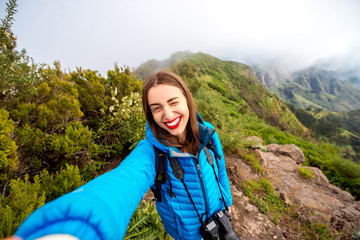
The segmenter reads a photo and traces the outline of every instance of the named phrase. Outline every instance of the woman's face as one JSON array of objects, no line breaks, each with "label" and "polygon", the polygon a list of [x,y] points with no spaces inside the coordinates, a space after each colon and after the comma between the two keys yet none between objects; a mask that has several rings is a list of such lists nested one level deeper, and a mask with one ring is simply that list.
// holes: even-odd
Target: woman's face
[{"label": "woman's face", "polygon": [[164,84],[160,84],[150,88],[148,94],[148,103],[150,107],[153,117],[156,123],[162,128],[169,132],[170,134],[178,137],[180,141],[184,141],[186,138],[186,128],[189,118],[189,111],[186,99],[181,90],[174,86]]}]

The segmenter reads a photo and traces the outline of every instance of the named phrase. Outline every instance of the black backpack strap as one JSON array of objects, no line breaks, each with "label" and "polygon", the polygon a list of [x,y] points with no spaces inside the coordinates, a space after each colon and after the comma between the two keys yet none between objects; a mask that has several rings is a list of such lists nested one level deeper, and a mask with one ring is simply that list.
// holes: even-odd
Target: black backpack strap
[{"label": "black backpack strap", "polygon": [[170,164],[173,171],[173,175],[182,182],[183,185],[187,193],[194,208],[199,218],[200,223],[203,225],[205,224],[202,217],[204,217],[202,216],[208,213],[205,213],[201,215],[200,215],[193,200],[187,187],[184,181],[184,171],[179,162],[178,158],[176,157],[169,157]]},{"label": "black backpack strap", "polygon": [[210,141],[206,146],[207,148],[213,151],[216,159],[216,163],[219,170],[219,165],[218,160],[222,159],[221,158],[221,156],[217,151],[217,150],[212,141]]},{"label": "black backpack strap", "polygon": [[178,157],[170,157],[169,161],[173,171],[173,175],[178,179],[182,181],[184,177],[184,171],[179,162],[177,158]]},{"label": "black backpack strap", "polygon": [[151,188],[152,192],[153,191],[155,198],[158,202],[161,202],[162,201],[161,196],[161,186],[166,180],[166,164],[167,160],[166,162],[165,152],[164,154],[161,150],[154,146],[155,154],[155,167],[156,171],[155,184],[155,188]]},{"label": "black backpack strap", "polygon": [[[210,164],[212,168],[218,185],[221,195],[221,199],[224,204],[226,210],[228,210],[228,207],[226,203],[220,186],[220,182],[215,170],[214,164],[214,160],[213,157],[210,152],[208,148],[208,147],[205,146],[203,149],[205,153],[208,163]],[[215,157],[215,159],[218,169],[218,171],[220,171],[219,167],[217,154],[215,150],[212,149],[214,153]]]}]

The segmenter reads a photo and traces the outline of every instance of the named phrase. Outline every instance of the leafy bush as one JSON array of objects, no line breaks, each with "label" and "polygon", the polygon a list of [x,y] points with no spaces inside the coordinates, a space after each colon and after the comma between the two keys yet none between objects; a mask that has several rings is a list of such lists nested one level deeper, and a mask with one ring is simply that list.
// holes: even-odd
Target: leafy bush
[{"label": "leafy bush", "polygon": [[145,137],[145,129],[146,121],[143,113],[140,94],[136,92],[132,92],[129,96],[125,96],[121,99],[121,103],[117,98],[118,92],[116,87],[112,92],[112,99],[113,104],[107,109],[102,110],[104,116],[101,121],[101,125],[97,134],[98,141],[102,147],[102,151],[110,156],[112,154],[121,154],[124,148],[127,150],[134,148],[139,141]]},{"label": "leafy bush", "polygon": [[66,169],[62,169],[55,174],[50,174],[45,169],[40,175],[36,175],[31,182],[28,174],[25,175],[24,179],[19,178],[11,180],[9,193],[7,197],[1,195],[0,208],[0,239],[14,234],[17,227],[35,210],[47,202],[54,199],[79,187],[85,183],[80,174],[79,168],[75,166],[67,165]]},{"label": "leafy bush", "polygon": [[56,170],[68,163],[76,164],[82,167],[88,163],[96,152],[97,147],[93,140],[93,133],[79,122],[71,122],[66,126],[62,132],[49,134],[45,134],[44,132],[37,128],[32,127],[27,124],[16,129],[17,140],[21,154],[20,161],[24,166],[28,166],[27,172],[37,172],[44,168],[48,168],[50,170]]},{"label": "leafy bush", "polygon": [[11,177],[14,170],[17,164],[17,147],[16,143],[12,139],[12,135],[15,128],[14,123],[9,117],[8,112],[4,109],[0,109],[0,186],[3,186],[7,180]]},{"label": "leafy bush", "polygon": [[44,154],[46,147],[46,142],[44,137],[44,133],[38,128],[33,128],[26,123],[24,126],[16,128],[15,133],[16,133],[17,143],[19,147],[19,152],[20,154],[19,161],[22,165],[27,166],[31,166],[31,170],[37,172],[41,170],[42,166],[42,157]]},{"label": "leafy bush", "polygon": [[80,174],[80,169],[76,166],[66,164],[66,168],[62,168],[62,169],[54,174],[51,174],[46,170],[43,171],[40,178],[41,180],[41,188],[46,194],[46,203],[56,198],[76,189],[77,188],[85,184],[85,182]]},{"label": "leafy bush", "polygon": [[106,93],[105,79],[100,76],[96,71],[86,70],[80,68],[75,72],[70,73],[70,81],[74,82],[77,90],[79,94],[78,98],[81,106],[81,110],[84,114],[86,120],[86,124],[92,128],[96,131],[99,126],[98,118],[101,117],[100,109],[105,108],[109,99]]},{"label": "leafy bush", "polygon": [[26,50],[16,51],[16,38],[11,30],[17,5],[16,0],[10,0],[6,5],[6,16],[1,20],[0,29],[0,108],[10,104],[17,99],[32,93],[35,89],[33,84],[40,79],[39,70],[40,68],[35,64],[32,61],[26,54]]},{"label": "leafy bush", "polygon": [[298,166],[297,168],[300,172],[300,175],[304,178],[306,179],[315,178],[314,176],[314,172],[309,169],[306,167],[302,167]]},{"label": "leafy bush", "polygon": [[54,151],[52,152],[60,157],[58,158],[63,158],[69,161],[75,162],[79,165],[83,166],[89,158],[90,153],[96,151],[96,146],[93,142],[92,137],[92,133],[89,129],[78,122],[70,122],[65,128],[64,133],[60,134],[53,134],[46,138],[46,142],[48,151]]},{"label": "leafy bush", "polygon": [[110,87],[109,90],[116,88],[119,95],[120,96],[122,97],[130,95],[133,92],[140,92],[141,90],[142,82],[135,77],[130,71],[131,70],[127,67],[123,68],[119,68],[116,64],[113,70],[109,70],[107,73],[107,77],[106,81],[108,86]]},{"label": "leafy bush", "polygon": [[169,240],[171,239],[169,235],[165,232],[161,219],[156,210],[154,202],[150,201],[140,203],[137,209],[133,215],[130,222],[129,227],[128,225],[126,236],[125,234],[124,239],[150,239]]},{"label": "leafy bush", "polygon": [[48,133],[53,133],[59,131],[67,124],[72,121],[78,121],[83,115],[80,109],[80,104],[78,98],[79,96],[74,84],[65,80],[60,80],[57,76],[51,79],[47,79],[47,82],[43,82],[37,85],[37,91],[33,98],[27,99],[24,101],[19,101],[11,110],[11,117],[21,125],[28,124],[33,127],[39,128],[41,130]]},{"label": "leafy bush", "polygon": [[42,189],[39,176],[35,176],[32,184],[29,180],[29,175],[25,175],[24,181],[20,179],[11,180],[10,187],[10,195],[6,198],[2,196],[0,204],[0,237],[3,238],[8,236],[13,235],[16,229],[20,224],[23,221],[35,210],[41,206],[45,203],[45,193]]},{"label": "leafy bush", "polygon": [[352,232],[352,236],[350,236],[354,239],[359,240],[360,238],[360,231],[354,230]]}]

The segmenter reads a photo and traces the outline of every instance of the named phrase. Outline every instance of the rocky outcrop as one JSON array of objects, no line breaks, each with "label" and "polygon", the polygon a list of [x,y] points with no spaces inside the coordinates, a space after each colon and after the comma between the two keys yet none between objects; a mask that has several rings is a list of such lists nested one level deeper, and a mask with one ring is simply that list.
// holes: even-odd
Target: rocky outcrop
[{"label": "rocky outcrop", "polygon": [[[233,223],[234,227],[241,239],[298,239],[294,233],[294,229],[290,229],[286,226],[278,226],[273,223],[264,215],[260,213],[256,207],[251,204],[241,191],[243,181],[255,180],[264,177],[270,182],[283,201],[288,205],[296,208],[298,221],[312,225],[320,224],[325,224],[329,230],[334,232],[338,239],[349,239],[353,230],[360,231],[360,202],[355,200],[352,195],[331,184],[324,174],[318,168],[301,166],[301,163],[305,161],[302,151],[296,146],[292,144],[288,145],[280,145],[272,144],[253,150],[258,156],[265,173],[261,176],[252,170],[250,166],[237,156],[226,156],[227,164],[229,179],[230,179],[234,203],[232,209]],[[305,170],[309,174],[308,178],[303,177],[301,170]]]},{"label": "rocky outcrop", "polygon": [[257,207],[256,207],[250,203],[248,198],[244,196],[242,192],[233,185],[231,187],[233,200],[233,204],[230,208],[230,212],[232,217],[232,223],[235,230],[239,236],[242,240],[251,239],[264,239],[268,240],[275,239],[285,239],[282,232],[281,228],[273,223],[268,219],[266,215],[260,213]]}]

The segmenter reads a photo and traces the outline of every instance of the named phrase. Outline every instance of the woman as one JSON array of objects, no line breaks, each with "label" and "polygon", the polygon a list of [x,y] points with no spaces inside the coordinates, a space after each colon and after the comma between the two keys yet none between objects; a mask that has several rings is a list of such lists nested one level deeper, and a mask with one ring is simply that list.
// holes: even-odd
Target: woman
[{"label": "woman", "polygon": [[[20,226],[15,235],[25,240],[58,234],[63,234],[80,239],[122,239],[125,233],[131,217],[143,196],[154,184],[156,172],[155,161],[155,147],[167,156],[166,172],[167,179],[161,186],[161,201],[156,203],[158,212],[163,222],[166,231],[175,239],[202,239],[201,233],[211,217],[216,213],[226,208],[232,204],[229,182],[227,177],[222,149],[218,136],[212,125],[203,121],[196,111],[194,102],[190,92],[181,78],[170,72],[162,71],[150,76],[144,84],[142,98],[144,111],[147,119],[146,134],[146,139],[141,141],[126,159],[115,169],[93,180],[76,190],[48,203],[36,211]],[[169,160],[178,162],[183,172],[183,179],[179,179],[177,171],[173,171],[173,163]],[[217,164],[209,164],[209,152],[214,159],[219,154]],[[207,151],[209,144],[214,145],[214,150]]]}]

